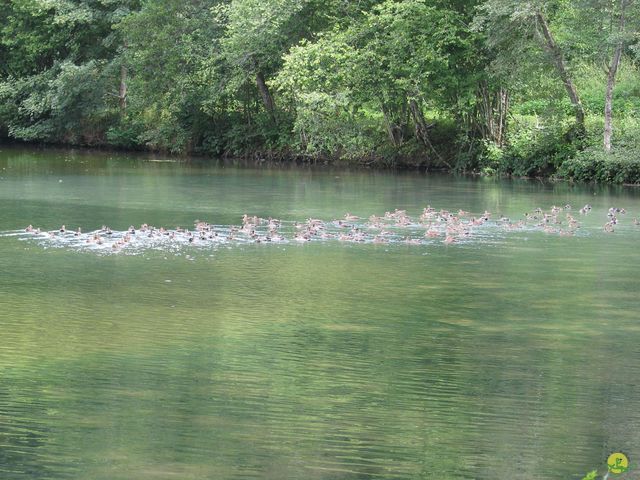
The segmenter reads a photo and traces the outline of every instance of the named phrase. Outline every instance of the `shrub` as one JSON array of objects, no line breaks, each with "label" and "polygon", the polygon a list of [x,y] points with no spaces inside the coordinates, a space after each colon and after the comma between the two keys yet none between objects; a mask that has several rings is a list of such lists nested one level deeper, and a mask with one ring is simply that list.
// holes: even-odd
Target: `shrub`
[{"label": "shrub", "polygon": [[482,174],[496,174],[520,176],[548,176],[555,172],[565,160],[574,156],[580,145],[571,124],[567,121],[562,122],[558,121],[547,126],[540,123],[537,116],[522,116],[510,124],[508,138],[508,144],[502,148],[489,141],[483,142],[481,151],[479,155],[478,168]]},{"label": "shrub", "polygon": [[576,181],[586,182],[640,184],[640,150],[621,146],[616,148],[609,153],[604,152],[601,148],[591,147],[578,153],[572,158],[565,161],[557,173],[560,177]]}]

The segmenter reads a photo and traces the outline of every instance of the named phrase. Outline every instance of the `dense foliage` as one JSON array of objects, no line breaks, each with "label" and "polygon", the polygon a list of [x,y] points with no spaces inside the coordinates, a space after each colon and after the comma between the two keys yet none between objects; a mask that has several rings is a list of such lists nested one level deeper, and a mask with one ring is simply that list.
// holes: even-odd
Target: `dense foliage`
[{"label": "dense foliage", "polygon": [[0,136],[13,140],[159,150],[178,154],[237,155],[278,159],[337,160],[529,176],[558,174],[581,180],[640,182],[639,143],[640,78],[637,64],[640,2],[621,0],[164,0],[0,0]]}]

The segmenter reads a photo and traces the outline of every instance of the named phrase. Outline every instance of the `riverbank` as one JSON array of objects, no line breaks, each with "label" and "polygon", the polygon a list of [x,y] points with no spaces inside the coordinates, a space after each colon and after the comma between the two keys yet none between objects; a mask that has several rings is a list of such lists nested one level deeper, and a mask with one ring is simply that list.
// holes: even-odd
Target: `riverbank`
[{"label": "riverbank", "polygon": [[77,149],[85,152],[118,153],[129,153],[148,158],[165,157],[178,161],[189,159],[203,162],[218,161],[251,165],[298,165],[331,166],[347,168],[448,173],[476,176],[495,176],[505,178],[532,178],[584,183],[640,185],[640,149],[635,146],[632,137],[636,132],[635,128],[623,129],[621,145],[617,146],[609,153],[602,151],[596,129],[592,128],[579,140],[573,137],[569,128],[557,127],[555,131],[542,133],[524,129],[520,123],[520,131],[514,132],[515,141],[502,147],[489,143],[467,141],[462,146],[456,145],[454,135],[441,135],[433,145],[434,153],[427,155],[415,143],[407,142],[403,149],[375,151],[360,157],[342,156],[338,153],[332,154],[306,154],[289,149],[255,149],[247,151],[212,153],[201,147],[188,152],[174,152],[164,149],[155,149],[143,146],[125,146],[104,142],[96,144],[70,143],[25,142],[5,138],[0,147],[64,151]]}]

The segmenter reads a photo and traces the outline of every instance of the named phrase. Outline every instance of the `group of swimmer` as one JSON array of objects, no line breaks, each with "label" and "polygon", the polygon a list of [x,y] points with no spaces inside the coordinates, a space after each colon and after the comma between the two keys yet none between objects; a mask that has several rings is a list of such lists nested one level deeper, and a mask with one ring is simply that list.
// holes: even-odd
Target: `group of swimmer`
[{"label": "group of swimmer", "polygon": [[[54,231],[43,231],[30,225],[23,231],[38,238],[59,241],[67,245],[105,247],[115,251],[131,246],[159,246],[189,244],[204,246],[215,244],[244,243],[282,243],[293,242],[302,243],[318,240],[379,244],[400,243],[419,245],[436,241],[451,244],[470,238],[484,226],[494,225],[508,231],[526,228],[564,236],[574,235],[580,225],[570,205],[552,207],[548,210],[537,208],[524,214],[522,219],[515,221],[503,216],[495,218],[489,211],[474,215],[461,209],[455,212],[426,206],[418,217],[412,217],[404,210],[397,209],[379,216],[373,215],[364,219],[348,212],[341,218],[328,221],[309,217],[305,222],[287,222],[272,218],[262,218],[245,214],[240,225],[217,225],[196,219],[193,229],[155,227],[146,223],[137,228],[132,226],[123,231],[116,231],[104,225],[100,229],[84,234],[80,228],[70,230],[64,225]],[[627,214],[624,208],[611,207],[607,213],[607,221],[602,229],[611,234],[618,223],[618,216]],[[588,215],[593,208],[588,204],[579,209],[579,215]],[[634,219],[634,225],[640,225],[639,219]]]}]

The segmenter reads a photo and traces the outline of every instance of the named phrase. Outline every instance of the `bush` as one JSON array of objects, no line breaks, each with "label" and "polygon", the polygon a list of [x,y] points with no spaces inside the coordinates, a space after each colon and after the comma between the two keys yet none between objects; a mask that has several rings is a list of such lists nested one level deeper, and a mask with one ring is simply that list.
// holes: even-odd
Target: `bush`
[{"label": "bush", "polygon": [[554,173],[565,160],[574,156],[580,145],[572,125],[567,121],[562,122],[558,121],[548,126],[540,124],[537,117],[529,116],[522,116],[510,124],[508,136],[508,144],[502,148],[489,141],[483,142],[478,162],[479,171],[484,174],[497,174],[529,177],[536,176],[548,176]]},{"label": "bush", "polygon": [[597,147],[590,147],[579,153],[574,157],[565,161],[557,172],[560,177],[576,181],[586,182],[640,184],[640,149],[620,146],[608,153]]},{"label": "bush", "polygon": [[558,176],[571,180],[585,182],[639,184],[640,180],[640,123],[636,118],[630,117],[614,118],[614,130],[613,147],[610,153],[604,152],[602,144],[603,119],[599,117],[592,118],[587,123],[587,135],[584,141],[584,148],[563,163],[558,171]]},{"label": "bush", "polygon": [[355,159],[369,156],[380,146],[384,144],[383,127],[380,119],[370,115],[363,109],[355,109],[351,107],[351,101],[347,94],[330,95],[319,92],[310,92],[299,96],[293,128],[296,140],[293,147],[306,154],[313,156],[325,156],[338,157],[344,159]]},{"label": "bush", "polygon": [[134,149],[141,148],[141,144],[139,140],[145,126],[140,121],[130,116],[123,116],[117,123],[109,128],[106,133],[106,138],[109,145],[119,148],[127,148]]}]

